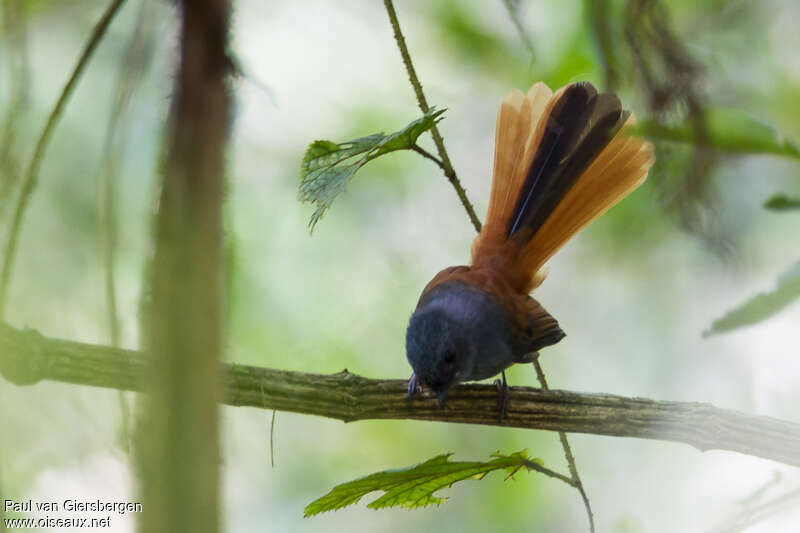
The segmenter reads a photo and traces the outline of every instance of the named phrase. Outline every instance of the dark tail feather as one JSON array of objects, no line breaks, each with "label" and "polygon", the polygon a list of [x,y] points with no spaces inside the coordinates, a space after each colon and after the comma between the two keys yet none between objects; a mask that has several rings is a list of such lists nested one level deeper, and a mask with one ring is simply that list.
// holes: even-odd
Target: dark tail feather
[{"label": "dark tail feather", "polygon": [[599,94],[590,83],[583,82],[568,86],[562,93],[549,114],[545,128],[509,221],[508,232],[509,238],[524,228],[526,240],[531,239],[582,174],[612,139],[628,118],[629,112],[623,111],[619,100],[614,94]]}]

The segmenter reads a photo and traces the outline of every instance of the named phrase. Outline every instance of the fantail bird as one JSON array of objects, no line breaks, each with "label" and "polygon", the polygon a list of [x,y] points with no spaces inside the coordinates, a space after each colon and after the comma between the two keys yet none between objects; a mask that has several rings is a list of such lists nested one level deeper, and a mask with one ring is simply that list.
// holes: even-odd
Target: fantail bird
[{"label": "fantail bird", "polygon": [[573,83],[553,92],[542,82],[534,84],[526,95],[515,89],[504,98],[497,116],[493,176],[490,200],[485,223],[471,247],[471,265],[448,267],[437,274],[423,290],[406,332],[406,354],[414,372],[409,381],[409,398],[423,385],[434,392],[443,406],[448,391],[455,383],[485,379],[502,373],[504,401],[508,400],[504,370],[515,363],[532,362],[541,348],[558,343],[565,335],[556,320],[529,293],[544,281],[543,264],[574,235],[642,184],[655,160],[652,143],[629,134],[636,117],[624,110],[615,94],[599,94],[589,82]]}]

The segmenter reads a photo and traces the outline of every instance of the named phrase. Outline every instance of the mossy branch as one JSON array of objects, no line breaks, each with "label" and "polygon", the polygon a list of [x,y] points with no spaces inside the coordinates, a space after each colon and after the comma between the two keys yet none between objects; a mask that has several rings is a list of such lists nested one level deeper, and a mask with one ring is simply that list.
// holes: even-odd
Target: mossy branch
[{"label": "mossy branch", "polygon": [[[800,467],[800,423],[722,409],[705,403],[660,401],[596,393],[583,393],[512,386],[507,414],[502,425],[510,427],[671,441],[688,444],[700,450],[727,450],[764,458]],[[309,374],[225,363],[221,368],[225,387],[223,403],[233,406],[246,406],[327,417],[348,422],[373,419],[422,420],[498,426],[496,389],[493,385],[463,384],[452,389],[445,409],[439,409],[436,398],[423,396],[410,403],[406,401],[407,380],[368,379],[344,371],[333,375]],[[141,390],[147,361],[139,352],[45,337],[33,330],[22,330],[0,323],[0,373],[5,379],[21,385],[46,380],[132,391]]]}]

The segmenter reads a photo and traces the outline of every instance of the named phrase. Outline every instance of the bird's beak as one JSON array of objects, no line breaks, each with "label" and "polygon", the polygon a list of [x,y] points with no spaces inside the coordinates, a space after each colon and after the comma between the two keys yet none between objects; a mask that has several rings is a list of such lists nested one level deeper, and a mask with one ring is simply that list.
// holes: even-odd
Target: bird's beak
[{"label": "bird's beak", "polygon": [[438,403],[439,401],[440,408],[444,408],[445,406],[445,402],[447,395],[448,391],[449,390],[445,389],[437,393]]}]

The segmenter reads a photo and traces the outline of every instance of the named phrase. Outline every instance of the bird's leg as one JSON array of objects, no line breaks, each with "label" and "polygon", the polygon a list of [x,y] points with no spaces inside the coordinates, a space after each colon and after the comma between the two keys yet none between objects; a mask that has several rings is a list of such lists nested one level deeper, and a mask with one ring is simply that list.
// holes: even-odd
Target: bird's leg
[{"label": "bird's leg", "polygon": [[413,399],[414,395],[417,393],[421,393],[422,391],[420,383],[415,373],[412,373],[409,379],[408,384],[408,396],[407,398],[410,403]]},{"label": "bird's leg", "polygon": [[498,390],[499,415],[498,422],[501,425],[506,414],[510,397],[509,390],[506,378],[504,370],[502,373],[502,380],[494,380]]}]

